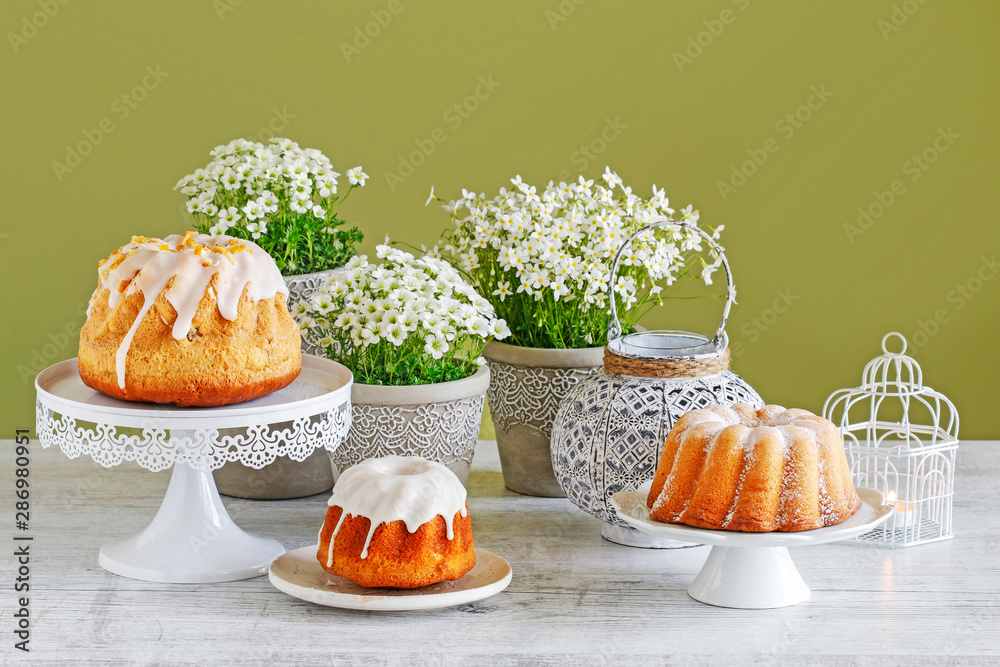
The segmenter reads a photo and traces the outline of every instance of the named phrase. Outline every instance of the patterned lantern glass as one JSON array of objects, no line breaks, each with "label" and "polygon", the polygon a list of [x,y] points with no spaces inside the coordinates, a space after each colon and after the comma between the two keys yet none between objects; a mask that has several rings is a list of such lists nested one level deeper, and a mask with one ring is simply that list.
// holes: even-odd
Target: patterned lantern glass
[{"label": "patterned lantern glass", "polygon": [[[955,461],[958,447],[958,416],[954,406],[945,396],[923,385],[922,372],[916,361],[905,355],[906,342],[902,335],[892,332],[882,339],[882,354],[866,365],[860,387],[839,390],[830,395],[824,406],[823,414],[838,426],[844,440],[855,486],[881,490],[896,507],[895,515],[878,528],[856,539],[886,547],[902,547],[952,538],[952,509]],[[897,337],[901,343],[900,352],[889,352],[886,345],[891,337]]]},{"label": "patterned lantern glass", "polygon": [[652,537],[633,529],[618,518],[608,499],[621,490],[636,490],[653,477],[668,434],[675,421],[686,412],[717,403],[729,405],[742,401],[763,408],[761,397],[743,379],[728,370],[729,352],[725,326],[735,294],[730,268],[720,248],[704,231],[687,224],[664,221],[639,229],[619,251],[612,264],[611,284],[615,284],[618,263],[626,247],[639,235],[659,226],[677,226],[702,235],[720,259],[728,280],[727,298],[722,319],[713,339],[698,333],[674,331],[646,331],[623,336],[613,300],[603,369],[582,380],[564,397],[554,422],[551,443],[552,464],[556,477],[570,501],[603,522],[602,535],[611,541],[631,546],[668,548],[691,545]]}]

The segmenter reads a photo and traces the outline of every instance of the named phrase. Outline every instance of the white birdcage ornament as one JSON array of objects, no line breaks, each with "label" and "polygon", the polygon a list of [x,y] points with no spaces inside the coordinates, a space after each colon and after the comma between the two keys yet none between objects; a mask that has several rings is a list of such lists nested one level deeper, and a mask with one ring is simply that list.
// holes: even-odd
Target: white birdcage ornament
[{"label": "white birdcage ornament", "polygon": [[[880,527],[856,539],[886,547],[904,547],[952,538],[952,510],[959,421],[956,409],[948,398],[923,384],[922,372],[917,362],[905,354],[907,343],[901,334],[893,332],[882,338],[883,354],[865,365],[861,387],[839,390],[828,396],[822,414],[838,426],[844,441],[855,486],[879,489],[896,508],[895,514]],[[899,352],[888,352],[887,342],[896,336],[903,346]]]}]

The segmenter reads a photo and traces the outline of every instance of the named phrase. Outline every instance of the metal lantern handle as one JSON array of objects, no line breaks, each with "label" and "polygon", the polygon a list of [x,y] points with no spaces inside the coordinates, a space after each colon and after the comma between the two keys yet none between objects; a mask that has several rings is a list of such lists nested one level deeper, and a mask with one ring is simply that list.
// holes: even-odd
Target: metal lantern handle
[{"label": "metal lantern handle", "polygon": [[725,328],[731,307],[735,300],[735,290],[731,271],[726,257],[721,247],[704,231],[696,226],[686,222],[673,221],[668,219],[659,221],[645,226],[631,235],[617,252],[611,265],[610,282],[611,296],[610,303],[612,316],[608,326],[608,344],[622,336],[622,328],[618,316],[614,292],[617,279],[617,271],[622,255],[634,240],[646,232],[657,228],[670,226],[686,229],[698,233],[705,239],[721,260],[727,279],[727,296],[720,323],[712,342],[718,350],[724,349],[728,342],[725,332]]}]

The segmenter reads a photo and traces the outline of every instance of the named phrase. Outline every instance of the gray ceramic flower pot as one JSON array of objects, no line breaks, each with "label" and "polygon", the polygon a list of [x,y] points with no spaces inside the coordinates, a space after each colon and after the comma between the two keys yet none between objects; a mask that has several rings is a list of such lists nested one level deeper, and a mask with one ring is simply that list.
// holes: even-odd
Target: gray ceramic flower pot
[{"label": "gray ceramic flower pot", "polygon": [[490,371],[484,366],[471,376],[457,381],[411,386],[381,386],[355,383],[352,387],[352,421],[349,433],[343,445],[330,455],[334,479],[351,466],[368,459],[388,455],[417,456],[440,463],[451,469],[466,485],[481,423],[485,396],[490,380]]},{"label": "gray ceramic flower pot", "polygon": [[493,341],[483,350],[491,372],[488,401],[495,429],[505,486],[512,491],[532,496],[565,497],[564,493],[553,472],[550,449],[552,426],[562,398],[583,379],[603,365],[603,347],[575,349],[555,349],[519,347]]},{"label": "gray ceramic flower pot", "polygon": [[[266,500],[298,498],[331,491],[334,481],[326,453],[318,450],[300,463],[287,457],[280,457],[273,463],[259,470],[246,467],[236,462],[230,462],[214,472],[216,483],[220,493],[241,498]],[[285,276],[285,282],[289,289],[288,305],[308,299],[335,273],[342,270],[340,268],[308,274]],[[309,342],[307,334],[303,331],[302,342],[302,353],[325,356],[325,351]]]},{"label": "gray ceramic flower pot", "polygon": [[[300,301],[309,300],[329,278],[343,270],[341,267],[324,271],[306,274],[284,276],[286,284],[289,289],[288,305],[291,306]],[[302,350],[303,354],[312,354],[318,356],[326,356],[325,350],[313,344],[310,339],[310,332],[302,331]]]}]

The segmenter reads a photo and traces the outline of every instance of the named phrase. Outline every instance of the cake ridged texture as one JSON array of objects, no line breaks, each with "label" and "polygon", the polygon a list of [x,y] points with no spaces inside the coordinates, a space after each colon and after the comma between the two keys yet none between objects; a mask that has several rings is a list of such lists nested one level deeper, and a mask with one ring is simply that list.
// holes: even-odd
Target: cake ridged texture
[{"label": "cake ridged texture", "polygon": [[337,481],[319,537],[317,559],[326,571],[366,587],[415,588],[460,578],[475,566],[475,557],[471,524],[464,486],[452,472],[442,465],[415,457],[388,456],[378,459],[371,459],[346,470]]},{"label": "cake ridged texture", "polygon": [[449,540],[444,518],[438,515],[429,522],[421,525],[415,533],[408,532],[405,523],[399,520],[381,524],[376,530],[370,542],[366,559],[360,557],[371,523],[367,517],[349,516],[338,531],[335,540],[332,565],[326,565],[333,531],[344,509],[334,506],[329,507],[319,543],[318,558],[326,571],[366,587],[417,588],[448,580],[458,580],[475,565],[471,519],[458,513],[454,517],[454,538]]},{"label": "cake ridged texture", "polygon": [[137,238],[111,255],[101,267],[101,281],[92,298],[87,320],[81,330],[78,366],[83,382],[100,392],[123,400],[207,407],[237,403],[264,396],[291,383],[301,371],[300,333],[286,306],[287,289],[272,259],[255,244],[230,238],[190,234],[159,239]]},{"label": "cake ridged texture", "polygon": [[854,488],[841,437],[833,423],[806,410],[769,405],[759,410],[742,402],[731,407],[716,405],[688,412],[680,418],[669,432],[647,501],[652,519],[702,528],[750,532],[803,531],[841,523],[860,510],[861,501]]}]

